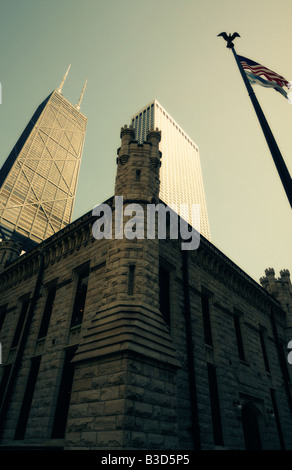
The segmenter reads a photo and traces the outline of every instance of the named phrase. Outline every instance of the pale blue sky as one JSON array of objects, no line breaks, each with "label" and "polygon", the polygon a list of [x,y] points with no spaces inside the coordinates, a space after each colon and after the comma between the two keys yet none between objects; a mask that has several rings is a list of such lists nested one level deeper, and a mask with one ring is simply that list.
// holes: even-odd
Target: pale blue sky
[{"label": "pale blue sky", "polygon": [[[261,63],[292,81],[291,39],[292,0],[205,0],[201,1],[193,0],[55,0],[0,0],[0,81],[2,85],[2,102],[0,106],[1,166],[38,104],[59,84],[69,64],[71,69],[63,91],[64,96],[75,104],[79,97],[84,81],[89,78],[82,109],[89,119],[74,211],[75,219],[112,195],[114,191],[116,151],[120,144],[119,135],[121,126],[130,123],[130,116],[155,97],[199,146],[206,196],[212,242],[257,281],[263,275],[266,267],[274,267],[277,277],[280,269],[287,268],[292,272],[292,252],[291,247],[292,225],[291,210],[258,122],[231,52],[226,47],[222,38],[217,38],[217,33],[238,31],[242,37],[235,42],[238,53]],[[290,172],[292,174],[292,141],[291,137],[292,107],[282,96],[273,90],[255,87],[256,94],[269,122]]]}]

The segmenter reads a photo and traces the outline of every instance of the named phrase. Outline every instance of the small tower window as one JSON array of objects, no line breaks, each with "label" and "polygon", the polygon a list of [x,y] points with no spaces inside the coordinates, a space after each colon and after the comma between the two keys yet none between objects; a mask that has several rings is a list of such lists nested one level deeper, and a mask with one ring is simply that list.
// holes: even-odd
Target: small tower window
[{"label": "small tower window", "polygon": [[128,289],[128,295],[133,295],[134,285],[134,279],[135,265],[130,265],[129,268]]},{"label": "small tower window", "polygon": [[170,326],[170,272],[166,269],[160,266],[159,271],[159,296],[160,310],[165,321],[168,326]]},{"label": "small tower window", "polygon": [[136,182],[140,182],[141,170],[136,170]]}]

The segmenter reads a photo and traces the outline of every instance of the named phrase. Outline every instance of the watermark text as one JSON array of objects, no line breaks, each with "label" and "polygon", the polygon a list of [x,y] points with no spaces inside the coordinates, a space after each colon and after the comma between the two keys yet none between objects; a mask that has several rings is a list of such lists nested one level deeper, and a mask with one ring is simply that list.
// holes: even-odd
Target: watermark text
[{"label": "watermark text", "polygon": [[[166,239],[167,235],[171,239],[182,239],[181,246],[181,250],[194,250],[198,248],[200,243],[200,204],[192,204],[190,208],[186,203],[179,206],[179,212],[183,217],[178,215],[178,206],[174,205],[170,206],[166,206],[162,203],[156,204],[147,204],[146,209],[137,203],[131,203],[124,206],[123,200],[123,196],[115,196],[114,210],[106,203],[100,204],[94,207],[91,215],[99,217],[94,223],[92,229],[92,233],[95,239],[120,239],[127,238],[128,240],[137,239],[156,239]],[[185,220],[190,213],[192,220],[191,225]],[[114,213],[114,222],[113,219],[113,211]]]}]

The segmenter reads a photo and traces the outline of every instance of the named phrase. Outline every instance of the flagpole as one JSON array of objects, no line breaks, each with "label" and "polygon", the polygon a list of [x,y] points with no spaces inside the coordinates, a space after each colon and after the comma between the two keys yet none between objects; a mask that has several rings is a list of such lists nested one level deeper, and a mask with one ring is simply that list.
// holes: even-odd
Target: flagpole
[{"label": "flagpole", "polygon": [[268,123],[257,99],[253,89],[235,51],[234,44],[230,41],[227,46],[228,48],[232,49],[233,54],[246,87],[259,121],[267,143],[271,153],[280,178],[289,201],[292,209],[292,180],[283,158],[273,135]]}]

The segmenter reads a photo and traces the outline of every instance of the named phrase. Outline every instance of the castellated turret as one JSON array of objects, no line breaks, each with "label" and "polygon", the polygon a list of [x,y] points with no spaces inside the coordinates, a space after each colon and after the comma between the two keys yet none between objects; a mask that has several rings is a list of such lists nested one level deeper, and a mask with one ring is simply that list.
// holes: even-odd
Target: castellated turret
[{"label": "castellated turret", "polygon": [[[108,415],[119,416],[120,426],[120,438],[126,447],[132,448],[133,444],[131,433],[127,432],[127,423],[130,415],[135,418],[135,407],[149,406],[148,398],[135,397],[128,391],[142,381],[145,374],[161,378],[164,374],[167,378],[163,386],[168,400],[175,398],[176,369],[180,366],[168,327],[159,309],[159,242],[158,238],[150,239],[143,236],[144,230],[137,236],[126,237],[125,230],[132,212],[142,212],[142,220],[146,220],[147,204],[158,203],[159,193],[159,183],[160,155],[159,148],[160,134],[158,130],[148,132],[147,141],[142,144],[136,143],[133,129],[125,126],[121,131],[121,146],[118,150],[115,192],[111,208],[113,225],[112,235],[109,239],[104,270],[104,282],[102,296],[98,310],[92,314],[92,321],[83,336],[73,360],[76,366],[76,377],[92,377],[98,373],[100,361],[107,361],[109,374],[119,371],[122,392],[112,408],[113,396],[109,395],[105,407]],[[96,250],[99,250],[99,240],[95,240]],[[119,222],[121,230],[116,231],[116,226]],[[76,390],[76,401],[80,395]],[[97,431],[91,427],[92,434]],[[127,382],[127,389],[122,388]]]},{"label": "castellated turret", "polygon": [[263,288],[264,288],[274,297],[278,300],[283,310],[287,312],[287,324],[288,330],[292,332],[292,286],[290,277],[290,273],[288,269],[284,269],[280,271],[280,277],[276,278],[275,276],[275,272],[273,268],[269,268],[265,270],[266,276],[261,278],[260,282]]},{"label": "castellated turret", "polygon": [[5,269],[7,265],[11,263],[18,258],[21,252],[21,243],[18,242],[12,239],[10,240],[2,240],[0,243],[0,274]]},{"label": "castellated turret", "polygon": [[125,126],[121,129],[120,138],[121,136],[121,146],[118,150],[116,182],[115,187],[115,195],[124,197],[124,202],[137,201],[157,204],[159,199],[159,172],[161,164],[161,153],[159,150],[159,143],[161,139],[161,133],[158,129],[148,131],[146,143],[140,144],[135,140],[135,132],[133,128]]},{"label": "castellated turret", "polygon": [[[159,309],[159,241],[157,237],[153,239],[147,239],[146,233],[147,225],[147,205],[159,203],[159,174],[161,154],[159,150],[159,142],[161,138],[160,130],[150,130],[147,135],[147,141],[141,144],[134,140],[135,134],[133,128],[125,126],[121,130],[121,146],[117,152],[117,170],[113,203],[111,207],[112,215],[112,235],[108,242],[108,246],[104,277],[105,284],[99,310],[96,314],[90,329],[91,342],[94,336],[98,340],[98,327],[101,317],[104,329],[105,317],[111,321],[111,328],[109,336],[109,343],[114,343],[119,350],[123,347],[123,343],[116,344],[114,338],[116,333],[120,337],[123,330],[127,339],[127,348],[132,341],[131,347],[135,346],[137,330],[143,335],[141,327],[146,328],[148,338],[151,331],[157,329],[167,335],[166,343],[169,343],[169,352],[171,357],[173,353],[169,340],[168,332]],[[140,213],[139,223],[143,223],[143,231],[136,235],[133,223],[133,230],[127,238],[126,231],[126,226],[130,219],[134,220],[136,212]],[[84,357],[90,354],[85,345],[87,341],[84,337],[83,343],[76,354]],[[133,329],[133,321],[144,318],[138,329]],[[139,340],[139,348],[140,352],[147,344]],[[147,355],[155,343],[150,347],[151,340],[147,347]],[[102,348],[98,347],[94,354],[100,354]],[[164,357],[168,358],[166,346]],[[103,344],[105,340],[105,335],[103,331]],[[117,224],[121,225],[117,231]],[[156,343],[154,348],[160,347]],[[116,328],[112,329],[114,323]]]}]

